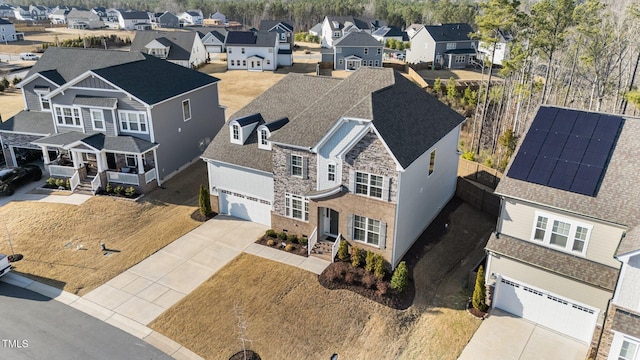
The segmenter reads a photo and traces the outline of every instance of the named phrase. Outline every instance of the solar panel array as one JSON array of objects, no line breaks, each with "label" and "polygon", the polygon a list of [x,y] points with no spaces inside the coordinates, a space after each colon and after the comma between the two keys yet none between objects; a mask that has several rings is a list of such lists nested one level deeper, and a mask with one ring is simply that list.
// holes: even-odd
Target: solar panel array
[{"label": "solar panel array", "polygon": [[517,179],[589,196],[595,196],[598,190],[624,121],[622,117],[618,116],[541,106],[507,174],[511,178]]}]

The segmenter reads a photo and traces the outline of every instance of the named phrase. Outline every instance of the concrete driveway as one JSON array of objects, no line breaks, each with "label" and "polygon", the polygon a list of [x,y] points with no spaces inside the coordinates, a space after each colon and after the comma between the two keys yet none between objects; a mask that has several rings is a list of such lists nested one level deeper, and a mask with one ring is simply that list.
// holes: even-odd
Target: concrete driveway
[{"label": "concrete driveway", "polygon": [[585,360],[589,346],[574,339],[537,325],[531,322],[498,309],[493,308],[489,317],[485,319],[461,354],[458,360],[474,360],[493,359],[510,360]]}]

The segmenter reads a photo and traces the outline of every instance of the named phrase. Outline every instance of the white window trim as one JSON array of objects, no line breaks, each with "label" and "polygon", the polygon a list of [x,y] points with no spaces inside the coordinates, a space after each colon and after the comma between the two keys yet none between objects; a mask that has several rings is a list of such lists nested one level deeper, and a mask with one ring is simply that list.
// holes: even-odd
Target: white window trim
[{"label": "white window trim", "polygon": [[[301,178],[303,178],[304,172],[304,157],[300,155],[295,154],[291,154],[290,171],[291,176]],[[295,158],[299,158],[300,160],[300,164],[299,166],[295,165],[293,159]],[[294,174],[294,167],[296,168],[300,167],[300,175],[298,175]]]},{"label": "white window trim", "polygon": [[635,344],[638,346],[634,355],[635,356],[629,359],[640,360],[640,339],[631,336],[624,333],[613,330],[614,336],[609,353],[608,360],[617,360],[620,358],[620,354],[623,345],[625,341]]},{"label": "white window trim", "polygon": [[[331,162],[327,163],[327,181],[331,182],[335,182],[337,178],[336,173],[337,175],[337,166],[335,162]],[[329,178],[332,176],[330,175],[333,175],[333,179]],[[331,171],[331,167],[333,167],[333,171]]]},{"label": "white window trim", "polygon": [[446,50],[453,50],[457,48],[457,44],[454,42],[452,43],[446,43]]},{"label": "white window trim", "polygon": [[[192,117],[190,102],[190,99],[186,99],[182,101],[182,106],[183,120],[186,121],[190,120]],[[186,103],[188,110],[188,114],[189,116],[187,117],[184,110],[185,110],[185,103]]]},{"label": "white window trim", "polygon": [[[61,106],[57,105],[53,107],[56,109],[60,109],[61,113],[62,118],[63,116],[62,123],[58,117],[58,113],[54,110],[54,116],[56,120],[56,124],[59,126],[65,126],[70,127],[83,128],[81,110],[80,108],[71,106]],[[67,124],[64,120],[64,109],[70,109],[72,113],[72,117],[74,120],[74,124],[72,125]],[[76,112],[77,111],[78,115],[77,117],[73,115],[75,109]],[[77,118],[79,122],[79,124],[75,124],[75,119]]]},{"label": "white window trim", "polygon": [[[93,130],[100,131],[106,131],[106,125],[103,111],[98,109],[90,109],[89,112],[90,112],[91,122]],[[96,118],[94,117],[94,113],[100,113],[102,118],[98,121],[101,121],[103,126],[100,128],[96,127],[95,124]]]},{"label": "white window trim", "polygon": [[[119,123],[119,127],[121,132],[137,133],[145,134],[149,134],[149,123],[145,112],[133,111],[129,111],[119,110],[118,113]],[[131,130],[129,118],[128,114],[135,114],[136,116],[138,128],[139,129],[141,128],[140,124],[144,123],[146,129],[145,131],[137,130]],[[127,125],[127,129],[124,129],[123,124],[126,120]],[[140,122],[140,116],[144,116],[144,122]]]},{"label": "white window trim", "polygon": [[[385,186],[384,188],[385,176],[373,174],[361,171],[356,171],[354,174],[354,194],[359,195],[365,196],[377,199],[384,199],[384,192]],[[380,177],[382,179],[382,183],[380,187],[380,192],[381,196],[379,197],[371,195],[371,189],[372,187],[371,182],[372,176]],[[367,175],[367,184],[358,183],[358,174],[363,174]],[[357,192],[357,188],[358,184],[362,185],[366,185],[367,192],[366,194]]]},{"label": "white window trim", "polygon": [[[43,90],[35,89],[34,91],[38,97],[40,104],[41,111],[46,112],[51,112],[53,107],[50,99],[44,99],[43,97],[50,93],[50,91],[48,90]],[[45,109],[43,105],[45,101],[49,104],[49,109]]]},{"label": "white window trim", "polygon": [[[309,221],[309,199],[302,196],[289,193],[285,193],[285,216],[294,219],[307,222]],[[301,217],[295,217],[293,211],[294,210],[293,205],[293,200],[301,201],[302,209],[299,209],[301,213]]]},{"label": "white window trim", "polygon": [[428,177],[430,176],[435,172],[437,156],[436,151],[435,149],[431,151],[429,157],[429,162]]},{"label": "white window trim", "polygon": [[[538,217],[542,216],[548,219],[543,240],[541,243],[546,247],[574,255],[585,257],[589,244],[593,226],[588,224],[583,223],[547,213],[536,211],[534,216],[532,230],[530,238],[530,241],[537,244],[541,244],[539,240],[534,240]],[[570,224],[570,228],[567,241],[567,245],[564,247],[550,243],[553,226],[554,221],[558,221]],[[576,231],[578,226],[587,229],[587,233],[582,251],[583,252],[578,252],[572,250],[575,239]]]},{"label": "white window trim", "polygon": [[[136,173],[137,173],[138,161],[138,157],[135,155],[129,154],[125,154],[125,163],[127,167],[132,167],[136,169],[135,172]],[[133,159],[134,163],[134,165],[130,165],[129,162],[130,159]]]},{"label": "white window trim", "polygon": [[[382,221],[355,214],[353,216],[353,229],[352,231],[353,239],[351,240],[371,246],[380,247],[380,242],[382,238]],[[356,228],[356,217],[364,218],[365,225],[365,229],[357,228],[364,231],[365,236],[365,240],[360,240],[355,238]],[[376,244],[369,242],[369,234],[370,232],[378,235],[378,243]],[[377,232],[369,230],[370,221],[378,221],[378,227]]]}]

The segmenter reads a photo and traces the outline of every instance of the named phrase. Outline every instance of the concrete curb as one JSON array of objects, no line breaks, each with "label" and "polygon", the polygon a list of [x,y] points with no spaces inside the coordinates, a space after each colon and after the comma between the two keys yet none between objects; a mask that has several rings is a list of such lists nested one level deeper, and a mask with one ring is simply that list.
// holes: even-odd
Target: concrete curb
[{"label": "concrete curb", "polygon": [[204,359],[178,343],[155,331],[137,322],[78,296],[56,288],[27,278],[10,272],[2,277],[0,281],[19,287],[30,290],[72,307],[122,330],[136,337],[141,339],[176,359],[183,360],[202,360]]}]

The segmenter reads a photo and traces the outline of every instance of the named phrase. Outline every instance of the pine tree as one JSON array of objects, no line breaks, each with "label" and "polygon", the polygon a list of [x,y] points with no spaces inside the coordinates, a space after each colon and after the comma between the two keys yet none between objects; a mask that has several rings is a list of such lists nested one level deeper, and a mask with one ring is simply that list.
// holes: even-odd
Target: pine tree
[{"label": "pine tree", "polygon": [[210,200],[209,192],[205,186],[201,184],[200,188],[199,201],[199,209],[201,214],[205,216],[208,216],[212,212]]},{"label": "pine tree", "polygon": [[486,290],[484,276],[484,270],[482,264],[478,270],[475,286],[472,298],[472,306],[476,309],[485,312],[487,311],[488,307],[486,303]]},{"label": "pine tree", "polygon": [[408,269],[405,261],[402,261],[394,271],[392,276],[391,283],[391,287],[399,292],[403,292],[407,289],[408,285]]}]

